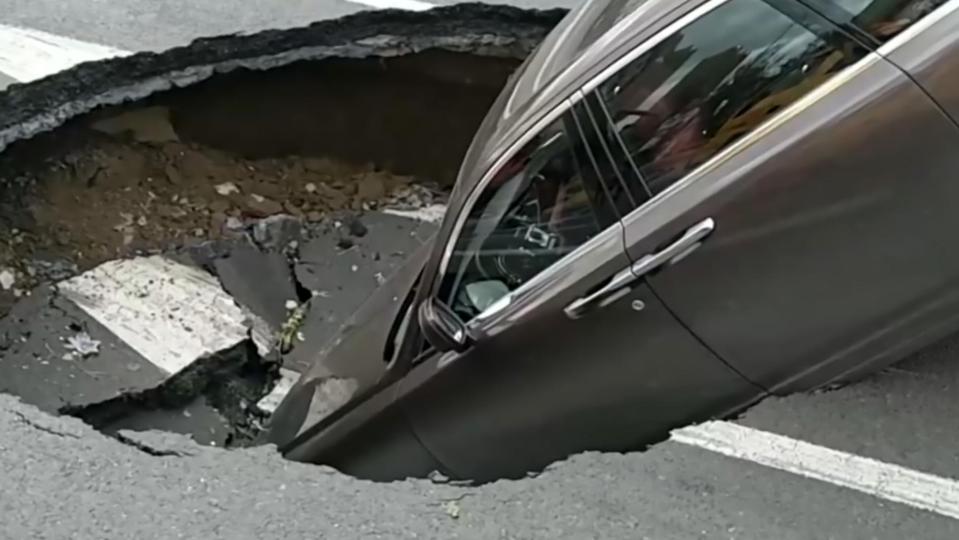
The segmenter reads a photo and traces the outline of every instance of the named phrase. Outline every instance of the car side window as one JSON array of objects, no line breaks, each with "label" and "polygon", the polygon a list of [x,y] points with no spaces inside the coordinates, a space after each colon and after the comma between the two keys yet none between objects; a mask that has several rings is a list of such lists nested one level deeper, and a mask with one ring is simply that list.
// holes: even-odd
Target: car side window
[{"label": "car side window", "polygon": [[491,305],[551,266],[604,229],[617,221],[618,217],[604,192],[574,119],[567,113],[538,133],[502,165],[478,197],[452,247],[451,255],[440,283],[438,297],[457,312],[464,321],[469,321]]},{"label": "car side window", "polygon": [[852,18],[841,22],[850,23],[861,29],[880,42],[887,41],[944,4],[947,0],[817,0],[818,2],[831,3],[838,6]]},{"label": "car side window", "polygon": [[811,11],[797,5],[781,11],[771,4],[784,4],[779,0],[729,0],[652,47],[600,85],[597,92],[606,109],[612,130],[617,134],[645,186],[652,195],[662,191],[741,137],[751,132],[780,110],[822,84],[839,71],[863,57],[867,51],[838,29]]}]

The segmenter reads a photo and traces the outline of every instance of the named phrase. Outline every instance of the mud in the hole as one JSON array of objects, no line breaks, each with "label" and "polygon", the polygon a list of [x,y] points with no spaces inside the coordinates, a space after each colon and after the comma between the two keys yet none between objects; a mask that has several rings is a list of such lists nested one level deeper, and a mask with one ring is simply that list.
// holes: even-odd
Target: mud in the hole
[{"label": "mud in the hole", "polygon": [[454,180],[460,160],[478,124],[518,60],[434,50],[395,58],[337,59],[299,63],[266,72],[242,70],[208,80],[192,87],[165,92],[134,104],[108,108],[75,119],[55,131],[12,145],[0,158],[0,310],[0,317],[15,299],[43,281],[60,279],[111,259],[161,251],[233,234],[248,221],[282,213],[309,221],[319,221],[333,210],[426,205],[442,198]]}]

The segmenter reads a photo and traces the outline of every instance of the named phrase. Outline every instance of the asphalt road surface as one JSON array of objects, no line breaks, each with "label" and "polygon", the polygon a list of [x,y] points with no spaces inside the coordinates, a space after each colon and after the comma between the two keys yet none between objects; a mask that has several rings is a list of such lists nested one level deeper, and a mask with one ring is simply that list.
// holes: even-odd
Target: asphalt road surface
[{"label": "asphalt road surface", "polygon": [[[534,478],[469,488],[419,481],[378,484],[355,480],[328,469],[283,461],[269,448],[224,451],[164,432],[121,432],[119,438],[106,437],[74,418],[56,417],[9,396],[0,396],[0,539],[43,538],[529,538],[675,539],[696,538],[778,539],[959,538],[959,455],[955,450],[959,361],[959,339],[953,338],[861,383],[834,391],[765,401],[735,421],[703,424],[676,431],[671,440],[640,454],[580,454]],[[256,2],[229,0],[202,3],[167,0],[62,2],[0,0],[0,83],[33,78],[79,58],[180,45],[204,35],[293,26],[374,7],[429,8],[419,0],[308,1]]]},{"label": "asphalt road surface", "polygon": [[[0,396],[0,538],[221,538],[234,540],[260,538],[446,538],[745,539],[853,539],[892,538],[953,539],[959,537],[959,521],[946,515],[955,511],[955,487],[923,496],[923,481],[907,485],[915,497],[909,504],[889,500],[899,487],[895,474],[868,478],[877,471],[859,470],[860,480],[883,492],[877,495],[811,477],[821,464],[808,454],[800,475],[673,440],[644,453],[579,455],[554,466],[538,477],[469,488],[418,481],[378,484],[356,480],[327,469],[282,461],[268,448],[227,451],[199,446],[178,436],[160,433],[124,433],[126,444],[99,434],[74,418],[53,418],[8,396]],[[959,365],[954,344],[933,349],[899,369],[838,392],[768,401],[731,426],[762,427],[929,472],[955,476],[958,471],[951,430]],[[936,511],[916,508],[916,500],[940,506]],[[832,471],[841,478],[848,471],[841,467]],[[784,459],[798,454],[781,452]]]}]

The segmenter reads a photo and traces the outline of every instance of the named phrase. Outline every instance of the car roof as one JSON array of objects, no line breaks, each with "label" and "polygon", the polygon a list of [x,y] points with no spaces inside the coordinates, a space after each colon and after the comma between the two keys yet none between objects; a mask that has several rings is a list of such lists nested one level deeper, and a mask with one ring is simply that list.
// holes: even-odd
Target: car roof
[{"label": "car roof", "polygon": [[494,103],[477,131],[461,166],[451,206],[463,200],[507,147],[527,130],[550,106],[570,94],[570,86],[586,72],[597,66],[597,61],[610,60],[610,55],[625,42],[639,35],[655,21],[681,4],[694,5],[701,3],[681,0],[589,0],[567,14],[514,73]]}]

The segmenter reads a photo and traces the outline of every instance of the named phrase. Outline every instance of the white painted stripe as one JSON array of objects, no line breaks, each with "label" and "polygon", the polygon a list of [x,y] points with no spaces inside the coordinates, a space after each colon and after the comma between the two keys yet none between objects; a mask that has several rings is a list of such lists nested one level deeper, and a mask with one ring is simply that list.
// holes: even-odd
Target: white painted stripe
[{"label": "white painted stripe", "polygon": [[170,374],[176,373],[201,357],[230,348],[248,338],[250,321],[246,318],[243,311],[223,289],[213,276],[201,270],[158,256],[107,262],[87,272],[58,284],[59,293],[76,304],[120,339],[162,370]]},{"label": "white painted stripe", "polygon": [[280,377],[269,394],[263,397],[257,404],[258,408],[268,413],[272,414],[289,392],[293,386],[299,379],[301,375],[297,372],[286,368],[280,368]]},{"label": "white painted stripe", "polygon": [[959,482],[895,465],[728,422],[714,421],[673,431],[671,437],[674,441],[810,478],[859,491],[877,497],[953,518],[959,520]]},{"label": "white painted stripe", "polygon": [[425,11],[435,7],[437,5],[419,0],[346,0],[349,2],[379,9],[399,9],[413,11]]},{"label": "white painted stripe", "polygon": [[32,81],[55,73],[71,67],[79,63],[126,55],[131,53],[120,49],[81,41],[36,30],[22,28],[0,24],[0,72],[22,82]]},{"label": "white painted stripe", "polygon": [[382,212],[388,214],[404,217],[411,219],[435,223],[441,222],[446,212],[446,205],[440,204],[434,204],[420,209],[412,210],[389,208],[384,208]]}]

